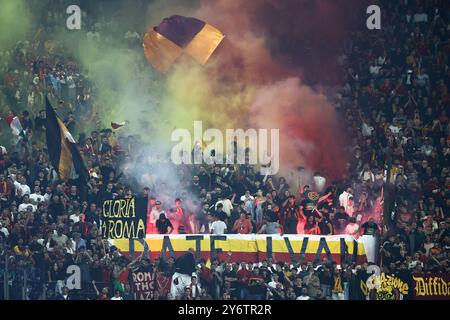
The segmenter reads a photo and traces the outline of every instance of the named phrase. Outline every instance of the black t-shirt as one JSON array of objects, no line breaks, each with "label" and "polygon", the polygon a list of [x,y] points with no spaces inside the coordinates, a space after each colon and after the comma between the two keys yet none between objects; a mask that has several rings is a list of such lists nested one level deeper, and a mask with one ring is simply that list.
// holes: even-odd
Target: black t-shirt
[{"label": "black t-shirt", "polygon": [[70,194],[69,193],[68,197],[70,200],[70,201],[74,202],[72,201],[77,201],[79,204],[81,201],[81,199],[79,195],[75,194],[76,195]]},{"label": "black t-shirt", "polygon": [[92,280],[95,280],[97,282],[102,282],[102,268],[99,264],[98,266],[92,266],[90,269],[90,273]]},{"label": "black t-shirt", "polygon": [[336,229],[340,230],[345,229],[345,228],[348,223],[349,217],[350,216],[346,213],[337,212],[334,217],[334,222]]},{"label": "black t-shirt", "polygon": [[29,119],[25,119],[25,118],[21,120],[22,127],[24,130],[31,129],[32,129],[33,125],[33,124],[32,120],[28,118]]},{"label": "black t-shirt", "polygon": [[204,188],[208,189],[210,184],[210,177],[207,173],[203,173],[198,175],[199,179],[199,184],[201,188]]},{"label": "black t-shirt", "polygon": [[[100,169],[103,179],[109,179],[109,177],[110,173],[115,171],[113,167],[109,165],[104,165],[106,166],[101,166]],[[104,151],[103,153],[105,153],[111,150],[111,148],[108,144],[109,150],[106,150],[105,146],[103,143]]]},{"label": "black t-shirt", "polygon": [[321,284],[328,285],[332,285],[332,275],[330,270],[326,270],[322,267],[319,269],[318,276]]},{"label": "black t-shirt", "polygon": [[378,225],[375,223],[371,223],[367,222],[363,224],[362,227],[364,230],[364,235],[375,235],[375,234],[378,229]]},{"label": "black t-shirt", "polygon": [[283,208],[284,217],[286,217],[290,216],[295,215],[296,208],[294,207],[296,206],[291,206],[289,205]]},{"label": "black t-shirt", "polygon": [[216,211],[215,214],[221,221],[225,221],[227,218],[228,217],[226,213],[222,210],[223,211]]},{"label": "black t-shirt", "polygon": [[85,222],[88,223],[92,223],[96,222],[98,225],[99,221],[99,217],[95,212],[88,210],[85,214]]},{"label": "black t-shirt", "polygon": [[[226,277],[231,278],[237,278],[237,276],[236,272],[232,270],[230,271],[225,270],[222,274],[223,278],[224,281]],[[232,286],[234,283],[235,282],[231,282]]]},{"label": "black t-shirt", "polygon": [[64,207],[62,203],[51,203],[48,207],[48,213],[55,218],[64,214]]},{"label": "black t-shirt", "polygon": [[277,222],[279,220],[279,216],[274,211],[270,210],[266,212],[266,218],[268,222]]},{"label": "black t-shirt", "polygon": [[285,295],[283,295],[283,290],[281,290],[273,289],[272,291],[271,289],[272,296],[273,294],[273,299],[276,300],[285,300]]},{"label": "black t-shirt", "polygon": [[46,121],[47,120],[40,117],[36,117],[35,122],[35,130],[39,130],[41,131],[45,130]]},{"label": "black t-shirt", "polygon": [[142,265],[135,271],[138,272],[153,272],[154,270],[153,266],[151,265],[146,266]]},{"label": "black t-shirt", "polygon": [[263,283],[264,281],[263,277],[259,276],[258,276],[253,275],[249,276],[249,286],[248,288],[250,293],[253,294],[259,294],[261,295],[266,293],[266,288]]},{"label": "black t-shirt", "polygon": [[158,219],[156,222],[156,226],[160,234],[165,234],[168,232],[168,228],[171,227],[173,227],[169,219],[166,219],[162,220]]},{"label": "black t-shirt", "polygon": [[175,268],[177,272],[190,275],[195,271],[195,258],[193,254],[189,252],[182,256],[178,257],[175,262]]},{"label": "black t-shirt", "polygon": [[330,234],[332,230],[331,229],[329,225],[331,222],[328,218],[324,218],[319,222],[319,226],[321,233],[321,235],[326,235]]},{"label": "black t-shirt", "polygon": [[[102,143],[99,148],[99,152],[100,154],[104,154],[112,150],[112,147],[107,143]],[[106,176],[107,178],[107,175]]]},{"label": "black t-shirt", "polygon": [[302,294],[302,289],[307,287],[303,285],[301,286],[296,285],[298,284],[294,284],[293,288],[296,296],[298,297],[299,296]]},{"label": "black t-shirt", "polygon": [[284,233],[287,234],[297,234],[297,220],[294,215],[291,215],[286,218],[285,217],[284,229]]},{"label": "black t-shirt", "polygon": [[211,176],[211,185],[215,187],[221,187],[222,180],[222,176],[220,174],[212,173]]}]

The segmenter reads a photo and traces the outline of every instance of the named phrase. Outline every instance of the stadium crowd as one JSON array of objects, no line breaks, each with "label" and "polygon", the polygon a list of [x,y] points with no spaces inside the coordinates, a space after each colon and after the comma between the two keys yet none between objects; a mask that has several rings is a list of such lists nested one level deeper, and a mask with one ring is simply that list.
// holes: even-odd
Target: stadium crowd
[{"label": "stadium crowd", "polygon": [[[265,234],[350,234],[357,238],[363,234],[381,238],[380,264],[387,273],[422,272],[449,272],[450,221],[449,217],[450,193],[449,157],[450,153],[449,94],[449,37],[448,13],[439,6],[443,1],[392,2],[383,0],[386,18],[380,31],[356,30],[344,45],[341,63],[346,72],[344,84],[333,103],[348,123],[346,135],[352,138],[346,153],[351,155],[344,178],[323,185],[325,178],[316,172],[309,186],[302,181],[303,170],[286,177],[259,176],[252,166],[180,166],[172,168],[180,178],[175,189],[162,180],[143,187],[125,164],[140,161],[139,147],[144,145],[139,136],[125,135],[126,129],[97,128],[87,134],[82,126],[89,118],[101,123],[91,105],[95,97],[95,88],[66,51],[39,37],[19,42],[13,51],[0,53],[10,57],[9,64],[0,66],[3,101],[14,113],[20,109],[20,121],[26,135],[0,147],[0,282],[7,280],[10,299],[66,299],[133,300],[130,273],[135,270],[151,270],[170,276],[179,267],[175,259],[163,257],[153,262],[143,256],[131,261],[101,237],[99,230],[102,202],[106,199],[136,195],[149,197],[148,233]],[[290,264],[278,261],[232,263],[214,260],[208,266],[205,260],[195,267],[196,275],[180,296],[156,293],[155,299],[230,299],[321,300],[366,299],[359,289],[360,280],[367,277],[367,265],[343,264],[339,267],[333,262]],[[51,167],[46,151],[44,98],[45,92],[50,92],[69,131],[79,135],[78,145],[89,169],[90,180],[85,184],[78,180],[59,181]],[[70,291],[64,286],[67,265],[77,264],[81,268],[82,291]],[[29,284],[24,290],[24,277]]]}]

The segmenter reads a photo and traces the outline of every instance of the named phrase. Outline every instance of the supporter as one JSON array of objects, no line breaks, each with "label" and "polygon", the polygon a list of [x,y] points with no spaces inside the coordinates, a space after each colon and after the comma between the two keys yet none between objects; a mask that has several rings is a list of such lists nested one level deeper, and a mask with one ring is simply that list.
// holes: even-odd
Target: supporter
[{"label": "supporter", "polygon": [[[172,224],[169,219],[168,220],[163,212],[162,214],[160,214],[159,218],[156,222],[156,227],[158,231],[158,233],[163,234],[170,234],[173,232],[174,228]],[[171,229],[170,230],[170,231],[167,230]]]},{"label": "supporter", "polygon": [[210,230],[211,230],[211,234],[220,235],[225,234],[227,231],[227,226],[224,221],[220,220],[221,219],[217,216],[213,216],[213,221],[215,222],[212,222]]},{"label": "supporter", "polygon": [[250,234],[252,230],[252,226],[250,221],[247,217],[246,213],[244,212],[243,211],[240,215],[240,216],[239,220],[236,220],[233,227],[233,231],[239,234]]},{"label": "supporter", "polygon": [[301,292],[301,296],[300,294],[296,299],[297,300],[310,300],[311,298],[308,294],[308,292],[306,288],[303,288]]},{"label": "supporter", "polygon": [[60,298],[57,300],[72,300],[70,296],[70,293],[68,288],[67,287],[63,287],[62,291],[62,295],[61,293],[58,298]]},{"label": "supporter", "polygon": [[124,300],[122,296],[120,291],[118,290],[116,290],[113,297],[110,298],[110,300]]},{"label": "supporter", "polygon": [[353,217],[349,219],[349,222],[346,227],[344,233],[347,234],[351,235],[356,239],[359,237],[360,233],[360,227],[358,223],[357,224],[356,219],[357,218]]},{"label": "supporter", "polygon": [[364,231],[363,235],[370,235],[374,236],[380,232],[378,224],[377,225],[372,217],[368,219],[368,221],[361,225],[361,227]]},{"label": "supporter", "polygon": [[[403,269],[436,273],[449,272],[448,259],[450,221],[448,215],[450,204],[449,183],[450,127],[448,115],[448,18],[443,13],[435,14],[435,2],[402,2],[381,1],[397,13],[385,16],[383,33],[357,29],[350,34],[351,44],[345,48],[342,65],[345,75],[337,96],[329,100],[349,125],[344,130],[349,146],[342,152],[350,157],[344,177],[328,184],[328,172],[316,172],[312,178],[304,171],[315,172],[315,168],[304,168],[291,176],[291,182],[280,176],[258,177],[252,166],[200,165],[182,171],[169,166],[165,170],[176,172],[180,178],[175,188],[167,181],[141,181],[142,167],[135,173],[126,170],[130,163],[139,163],[143,158],[138,149],[146,147],[139,136],[106,128],[91,107],[104,102],[98,96],[92,79],[88,79],[70,48],[61,47],[55,52],[48,52],[34,39],[28,47],[19,42],[12,51],[14,66],[0,69],[2,115],[13,110],[19,117],[27,139],[14,140],[2,132],[0,154],[0,224],[1,260],[8,255],[15,257],[14,272],[19,275],[26,270],[32,283],[45,284],[60,300],[76,297],[64,286],[67,266],[76,263],[82,271],[84,295],[89,296],[91,280],[98,300],[108,300],[111,291],[127,301],[133,294],[128,277],[130,260],[98,238],[103,200],[130,196],[144,190],[154,201],[149,207],[147,232],[151,234],[183,233],[227,234],[289,234],[375,236],[382,244],[380,261],[383,271],[395,273]],[[202,261],[198,282],[200,294],[194,289],[186,296],[204,300],[236,297],[250,299],[362,299],[357,289],[365,271],[361,266],[343,267],[341,271],[326,264],[296,265],[300,270],[270,265],[255,268],[243,262],[222,268],[219,262]],[[72,135],[80,134],[79,147],[90,171],[90,179],[84,186],[76,181],[60,182],[50,164],[45,143],[45,123],[44,98],[48,86],[61,114]],[[154,269],[172,275],[175,269],[172,257],[165,259]],[[89,37],[97,38],[106,31],[100,26],[90,32]],[[134,30],[127,30],[129,39],[135,36]],[[98,292],[96,284],[102,285],[102,293]],[[26,98],[16,99],[17,92]],[[170,294],[159,298],[168,299]]]},{"label": "supporter", "polygon": [[[92,284],[97,296],[97,299],[95,300],[110,300],[109,295],[109,291],[107,287],[103,288],[102,291],[103,292],[99,292],[96,286],[96,283],[93,279]],[[117,289],[116,291],[118,291]]]}]

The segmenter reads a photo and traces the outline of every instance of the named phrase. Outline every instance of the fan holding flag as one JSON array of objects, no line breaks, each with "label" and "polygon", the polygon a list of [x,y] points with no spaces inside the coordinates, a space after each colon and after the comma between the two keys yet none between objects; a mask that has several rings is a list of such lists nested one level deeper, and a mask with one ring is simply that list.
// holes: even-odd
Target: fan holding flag
[{"label": "fan holding flag", "polygon": [[51,105],[47,95],[46,98],[46,136],[47,146],[51,162],[61,180],[65,181],[78,178],[84,181],[88,181],[88,171],[82,158],[77,145],[71,134],[61,119],[60,119]]},{"label": "fan holding flag", "polygon": [[26,133],[23,129],[22,125],[18,116],[15,116],[13,112],[9,111],[5,119],[11,129],[13,135],[19,137],[19,140],[24,139],[22,140],[27,141],[27,138]]}]

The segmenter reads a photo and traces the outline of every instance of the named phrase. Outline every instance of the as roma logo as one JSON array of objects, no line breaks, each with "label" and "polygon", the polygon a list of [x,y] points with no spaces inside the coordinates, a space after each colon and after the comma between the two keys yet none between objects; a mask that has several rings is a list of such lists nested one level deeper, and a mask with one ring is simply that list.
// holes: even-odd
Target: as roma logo
[{"label": "as roma logo", "polygon": [[312,192],[314,191],[310,192],[307,194],[308,198],[312,201],[317,201],[319,198],[319,194],[316,192]]}]

